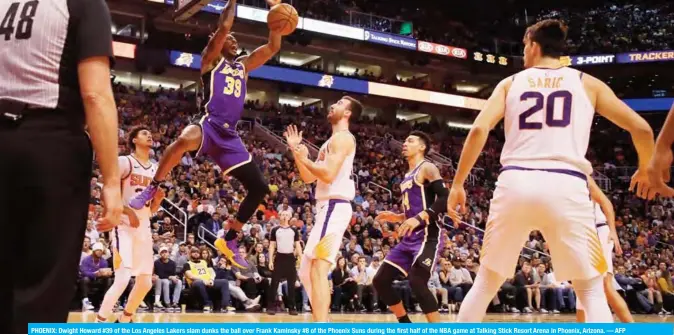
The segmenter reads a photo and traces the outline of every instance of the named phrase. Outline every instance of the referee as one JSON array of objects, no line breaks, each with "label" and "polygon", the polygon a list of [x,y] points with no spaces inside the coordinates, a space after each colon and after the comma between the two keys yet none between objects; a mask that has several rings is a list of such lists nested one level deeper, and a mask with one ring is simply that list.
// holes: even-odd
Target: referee
[{"label": "referee", "polygon": [[300,236],[297,230],[289,225],[289,221],[292,217],[288,212],[280,214],[280,225],[273,228],[270,235],[269,258],[269,268],[272,272],[271,286],[268,292],[268,314],[275,315],[275,300],[279,283],[284,277],[287,281],[288,293],[287,305],[290,315],[297,315],[295,304],[295,283],[297,279],[296,256],[301,255]]},{"label": "referee", "polygon": [[[70,303],[75,291],[80,253],[86,225],[92,168],[93,146],[103,177],[104,218],[98,223],[98,229],[105,232],[118,224],[122,208],[120,192],[120,178],[117,165],[117,113],[110,81],[110,65],[112,54],[111,22],[109,12],[104,0],[0,0],[0,185],[0,265],[17,275],[6,275],[0,287],[0,333],[28,333],[28,323],[66,322]],[[91,139],[85,131],[86,124]]]}]

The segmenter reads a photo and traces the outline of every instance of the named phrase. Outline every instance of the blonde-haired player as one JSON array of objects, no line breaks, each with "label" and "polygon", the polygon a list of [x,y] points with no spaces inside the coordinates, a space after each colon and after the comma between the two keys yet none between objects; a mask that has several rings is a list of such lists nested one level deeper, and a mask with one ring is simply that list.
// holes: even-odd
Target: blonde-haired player
[{"label": "blonde-haired player", "polygon": [[[594,204],[595,223],[599,239],[602,244],[604,256],[606,260],[608,269],[603,279],[603,287],[609,304],[616,314],[621,322],[626,322],[633,323],[634,320],[626,303],[614,287],[614,278],[613,255],[614,248],[617,256],[621,256],[622,252],[615,225],[615,214],[613,206],[611,202],[592,178],[588,176],[588,184],[591,198]],[[576,314],[578,322],[585,322],[585,313],[584,308],[581,302],[577,300],[576,307],[577,312]]]},{"label": "blonde-haired player", "polygon": [[332,136],[320,147],[319,156],[315,162],[310,160],[307,147],[301,144],[302,134],[291,124],[284,135],[293,153],[302,180],[307,183],[317,182],[316,191],[317,209],[316,222],[309,236],[300,265],[299,276],[312,306],[313,320],[317,322],[327,322],[331,297],[328,277],[328,273],[335,261],[345,231],[352,217],[351,202],[355,196],[355,184],[351,178],[356,147],[355,137],[349,132],[349,121],[352,115],[360,115],[363,106],[356,99],[346,96],[329,107],[328,120],[332,126]]},{"label": "blonde-haired player", "polygon": [[106,293],[97,317],[97,322],[105,322],[113,312],[113,307],[126,288],[132,276],[136,277],[135,284],[130,294],[122,316],[117,320],[121,322],[131,322],[133,315],[145,296],[152,286],[152,276],[154,263],[150,222],[150,215],[157,211],[164,196],[164,191],[158,191],[151,202],[139,210],[135,210],[128,207],[128,201],[141,192],[151,183],[157,168],[156,164],[152,163],[149,156],[152,145],[152,133],[147,127],[137,127],[129,132],[128,146],[132,150],[132,154],[119,157],[118,161],[122,183],[122,195],[125,206],[120,225],[116,227],[111,232],[115,278],[113,284]]},{"label": "blonde-haired player", "polygon": [[459,322],[477,322],[483,319],[488,305],[506,278],[512,275],[522,246],[532,230],[541,230],[549,244],[556,277],[561,281],[572,280],[578,297],[586,308],[586,321],[591,322],[613,322],[613,317],[609,309],[603,289],[603,275],[608,268],[595,227],[593,206],[589,196],[587,177],[593,171],[590,162],[585,158],[595,111],[630,133],[639,157],[639,169],[632,179],[631,189],[636,189],[639,197],[651,197],[646,169],[654,149],[653,132],[647,122],[620,100],[606,84],[591,76],[571,68],[563,67],[560,61],[566,47],[566,26],[559,20],[544,20],[528,28],[524,37],[524,64],[527,69],[505,79],[499,83],[476,119],[467,137],[450,192],[447,209],[455,224],[461,222],[457,207],[465,213],[466,194],[463,185],[481,152],[491,130],[504,118],[505,144],[500,158],[502,167],[493,196],[481,254],[481,265],[473,286],[462,304],[458,317]]}]

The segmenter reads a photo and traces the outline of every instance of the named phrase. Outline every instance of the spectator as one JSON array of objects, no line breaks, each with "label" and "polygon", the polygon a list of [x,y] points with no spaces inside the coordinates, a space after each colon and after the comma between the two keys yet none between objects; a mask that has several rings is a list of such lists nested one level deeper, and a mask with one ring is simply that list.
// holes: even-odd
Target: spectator
[{"label": "spectator", "polygon": [[[154,276],[153,276],[155,292],[155,298],[154,307],[161,309],[166,308],[170,310],[177,311],[180,309],[178,305],[181,295],[183,285],[182,281],[178,276],[177,267],[175,262],[169,258],[169,249],[166,247],[160,247],[160,258],[154,262]],[[162,305],[160,301],[160,295],[163,295],[164,304]],[[173,287],[173,296],[170,295],[171,287]]]},{"label": "spectator", "polygon": [[92,289],[96,289],[101,297],[112,284],[112,269],[108,267],[108,262],[103,258],[104,252],[104,246],[100,243],[95,243],[92,248],[92,254],[84,258],[80,265],[80,289],[83,297],[82,302],[83,309],[88,310],[93,310],[94,306],[90,301],[90,294]]},{"label": "spectator", "polygon": [[89,237],[85,236],[83,242],[82,251],[80,261],[80,265],[84,259],[92,254],[91,245],[91,240]]},{"label": "spectator", "polygon": [[[661,270],[659,276],[657,282],[661,291],[664,302],[664,314],[670,315],[674,309],[674,285],[672,282],[672,277],[669,270],[665,269]],[[661,269],[663,268],[663,263],[661,263]]]},{"label": "spectator", "polygon": [[530,263],[525,261],[522,266],[522,268],[515,276],[514,282],[516,287],[522,292],[526,292],[526,305],[523,310],[526,313],[532,313],[533,311],[532,299],[535,299],[537,307],[536,310],[540,310],[541,296],[539,284],[535,283]]},{"label": "spectator", "polygon": [[336,264],[337,264],[331,275],[333,291],[332,302],[333,302],[332,309],[334,311],[342,311],[342,306],[346,305],[347,309],[355,310],[353,298],[356,294],[357,289],[357,285],[354,278],[353,279],[346,265],[346,259],[343,257],[339,257]]},{"label": "spectator", "polygon": [[[240,286],[249,298],[252,297],[264,296],[269,288],[269,281],[263,280],[258,271],[255,263],[248,263],[247,267],[243,269],[235,268],[234,273],[236,277],[240,282]],[[245,246],[239,246],[239,253],[242,259],[247,259],[248,255]]]},{"label": "spectator", "polygon": [[184,267],[185,278],[193,293],[198,295],[201,299],[203,303],[203,312],[209,312],[213,309],[213,305],[210,293],[220,292],[221,304],[221,312],[227,312],[227,306],[229,306],[230,297],[229,288],[229,284],[226,280],[217,279],[213,268],[208,266],[206,261],[201,258],[202,252],[196,247],[192,247],[190,251],[191,260],[187,262]]},{"label": "spectator", "polygon": [[226,280],[228,283],[228,287],[232,296],[243,303],[244,307],[247,311],[255,311],[260,308],[259,301],[262,296],[260,295],[253,299],[248,298],[242,289],[238,286],[237,286],[235,273],[232,269],[231,263],[226,258],[222,257],[218,260],[217,267],[215,268],[216,276],[216,280]]}]

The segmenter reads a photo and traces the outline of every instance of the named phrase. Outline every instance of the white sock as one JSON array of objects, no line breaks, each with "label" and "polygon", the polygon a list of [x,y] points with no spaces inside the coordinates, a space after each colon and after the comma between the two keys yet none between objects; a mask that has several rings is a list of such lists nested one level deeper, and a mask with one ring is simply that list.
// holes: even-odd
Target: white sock
[{"label": "white sock", "polygon": [[130,269],[126,268],[121,268],[115,271],[115,278],[113,283],[106,293],[100,308],[98,315],[103,318],[107,319],[113,313],[113,309],[115,304],[119,299],[119,298],[127,287],[131,277],[131,273]]},{"label": "white sock", "polygon": [[155,304],[161,303],[160,302],[160,295],[155,295]]},{"label": "white sock", "polygon": [[474,323],[481,322],[486,314],[486,311],[490,302],[497,293],[499,289],[506,279],[497,273],[487,269],[485,266],[481,266],[478,271],[474,284],[466,296],[460,308],[457,318],[457,322],[468,323]]},{"label": "white sock", "polygon": [[609,308],[603,285],[603,276],[598,276],[588,280],[573,280],[574,289],[578,298],[581,302],[585,312],[585,323],[614,323],[614,318]]}]

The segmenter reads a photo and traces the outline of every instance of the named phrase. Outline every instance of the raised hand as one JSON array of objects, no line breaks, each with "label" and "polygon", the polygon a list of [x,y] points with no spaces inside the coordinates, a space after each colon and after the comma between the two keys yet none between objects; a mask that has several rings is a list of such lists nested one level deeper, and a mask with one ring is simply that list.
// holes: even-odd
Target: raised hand
[{"label": "raised hand", "polygon": [[288,145],[293,151],[302,141],[302,131],[298,131],[296,126],[294,125],[289,125],[284,133],[284,136],[286,139]]},{"label": "raised hand", "polygon": [[275,6],[276,5],[281,3],[281,0],[266,0],[267,4],[271,7]]}]

